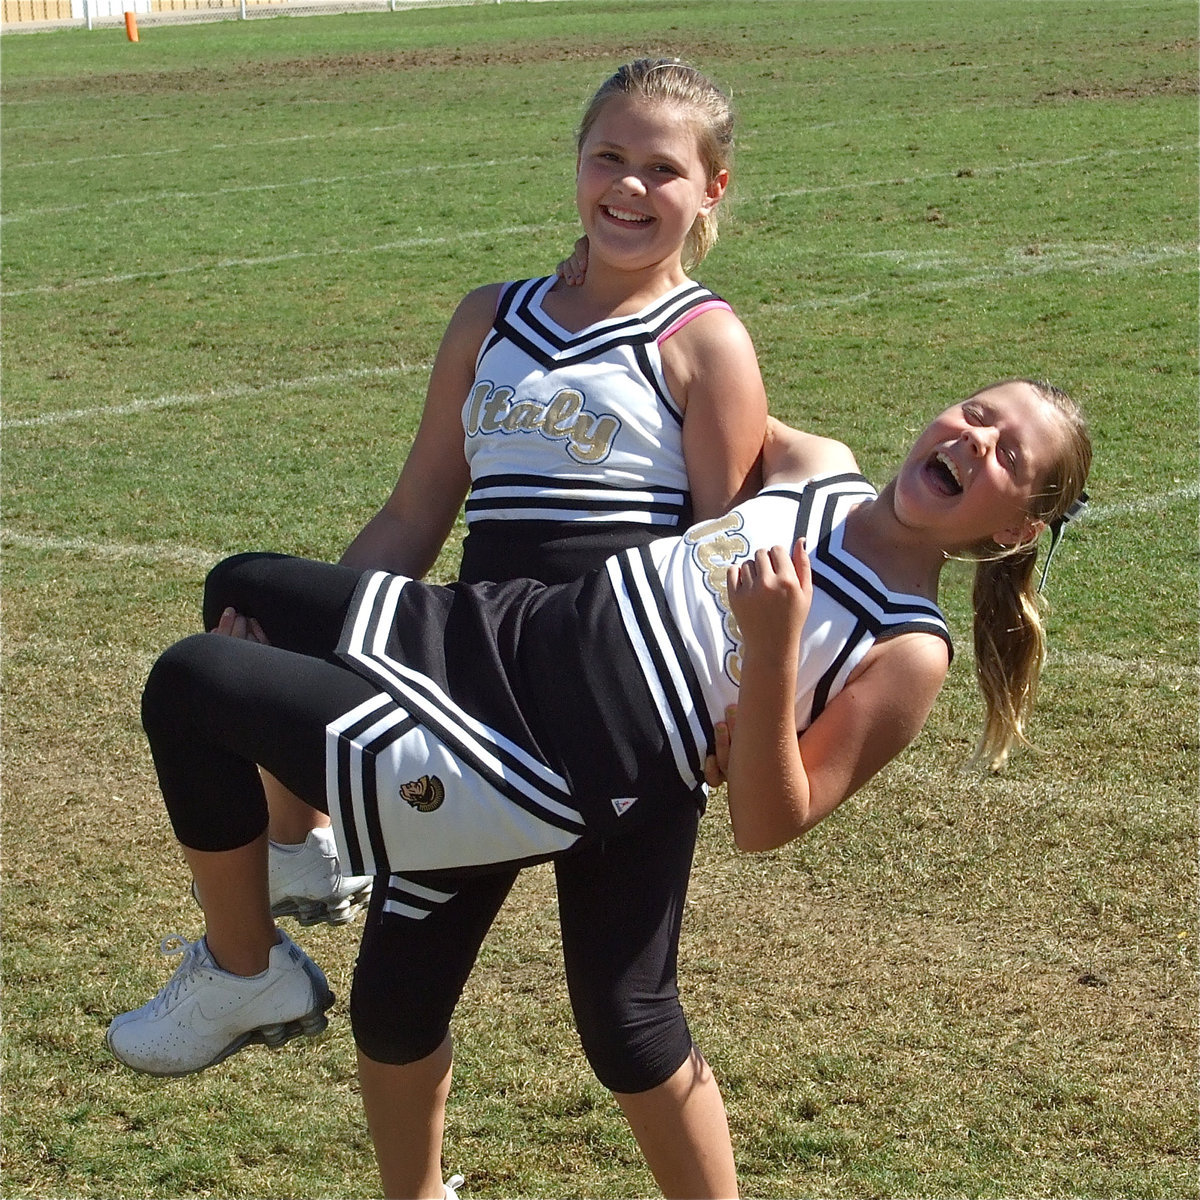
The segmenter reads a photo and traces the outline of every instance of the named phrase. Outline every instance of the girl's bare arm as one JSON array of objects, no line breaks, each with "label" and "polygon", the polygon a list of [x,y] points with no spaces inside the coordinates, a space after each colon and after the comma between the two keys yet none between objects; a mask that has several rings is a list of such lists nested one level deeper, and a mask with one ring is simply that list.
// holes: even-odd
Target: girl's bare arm
[{"label": "girl's bare arm", "polygon": [[423,576],[436,561],[469,487],[469,470],[465,459],[462,409],[473,381],[477,354],[494,315],[498,286],[493,285],[475,290],[460,303],[444,334],[431,373],[419,429],[390,496],[345,550],[341,562],[364,569],[383,569],[415,577]]},{"label": "girl's bare arm", "polygon": [[779,547],[730,572],[729,602],[743,635],[743,664],[738,706],[726,716],[726,732],[718,731],[717,757],[727,780],[730,815],[737,846],[748,851],[773,850],[808,831],[871,778],[915,738],[925,722],[948,668],[949,656],[944,641],[930,634],[907,634],[875,644],[846,685],[799,738],[795,726],[795,687],[801,630],[811,597],[811,578],[802,546],[790,557]]}]

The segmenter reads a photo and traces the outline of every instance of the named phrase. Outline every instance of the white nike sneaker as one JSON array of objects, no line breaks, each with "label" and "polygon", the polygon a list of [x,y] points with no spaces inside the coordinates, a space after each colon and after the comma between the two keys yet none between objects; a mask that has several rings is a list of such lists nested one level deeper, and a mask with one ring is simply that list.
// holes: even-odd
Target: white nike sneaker
[{"label": "white nike sneaker", "polygon": [[372,882],[371,876],[348,876],[343,874],[334,837],[330,829],[322,827],[311,830],[303,844],[292,847],[270,841],[268,855],[270,896],[273,917],[294,916],[304,926],[324,922],[334,925],[346,924],[369,900]]},{"label": "white nike sneaker", "polygon": [[458,1196],[457,1189],[461,1187],[465,1182],[464,1176],[456,1174],[443,1184],[444,1190],[444,1200],[458,1200]]},{"label": "white nike sneaker", "polygon": [[176,934],[162,940],[160,951],[167,956],[184,953],[183,961],[161,991],[142,1007],[115,1017],[107,1030],[107,1042],[115,1057],[133,1069],[157,1076],[183,1076],[212,1066],[249,1044],[260,1043],[275,1047],[300,1034],[313,1036],[324,1030],[328,1022],[324,1012],[335,1002],[322,970],[281,930],[279,942],[271,949],[268,969],[251,977],[234,975],[219,968],[211,956],[204,937],[192,943]]}]

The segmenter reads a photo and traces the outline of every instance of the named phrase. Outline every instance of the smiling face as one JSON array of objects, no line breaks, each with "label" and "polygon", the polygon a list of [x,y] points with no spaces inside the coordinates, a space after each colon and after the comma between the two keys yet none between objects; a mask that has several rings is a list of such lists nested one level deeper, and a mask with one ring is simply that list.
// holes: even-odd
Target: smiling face
[{"label": "smiling face", "polygon": [[641,269],[663,263],[678,263],[684,242],[698,215],[710,211],[721,200],[729,174],[721,170],[711,181],[701,156],[695,120],[679,106],[618,95],[606,101],[580,146],[577,177],[577,207],[590,243],[589,257],[597,255],[625,269]]},{"label": "smiling face", "polygon": [[1031,501],[1064,447],[1065,434],[1062,416],[1025,381],[1009,381],[986,389],[940,414],[920,435],[896,478],[893,504],[898,519],[908,527],[938,529],[947,550],[971,548],[990,538],[1003,545],[1013,545],[1036,537],[1043,523],[1030,517]]}]

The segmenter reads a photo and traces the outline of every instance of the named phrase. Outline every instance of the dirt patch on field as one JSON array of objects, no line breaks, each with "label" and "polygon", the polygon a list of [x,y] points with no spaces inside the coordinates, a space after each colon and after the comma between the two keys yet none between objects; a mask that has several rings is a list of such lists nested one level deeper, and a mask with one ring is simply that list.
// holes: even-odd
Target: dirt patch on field
[{"label": "dirt patch on field", "polygon": [[[720,40],[682,38],[667,32],[661,45],[643,42],[590,40],[584,45],[573,39],[550,39],[529,43],[453,48],[409,49],[239,62],[226,69],[199,67],[169,71],[133,72],[44,81],[22,87],[22,99],[36,94],[37,90],[95,95],[155,95],[210,92],[250,85],[259,86],[268,78],[275,82],[313,78],[351,79],[382,73],[473,70],[564,62],[598,62],[615,65],[640,56],[675,56],[694,62],[729,62],[738,54],[734,45]],[[15,88],[8,97],[15,98]]]},{"label": "dirt patch on field", "polygon": [[1043,101],[1103,100],[1139,100],[1161,96],[1196,95],[1198,90],[1195,77],[1182,75],[1144,79],[1132,84],[1113,85],[1081,83],[1041,93],[1039,99]]},{"label": "dirt patch on field", "polygon": [[669,46],[656,47],[620,41],[597,41],[581,45],[575,40],[561,39],[503,46],[425,50],[399,50],[347,55],[314,57],[271,64],[274,71],[292,76],[359,74],[381,71],[474,68],[497,66],[517,66],[555,62],[612,61],[617,64],[644,55],[671,55],[698,60],[729,57],[730,49],[728,43],[709,40],[683,43],[672,37]]},{"label": "dirt patch on field", "polygon": [[[39,81],[6,89],[9,100],[32,97],[42,91],[120,96],[206,93],[314,78],[349,80],[386,73],[472,71],[570,62],[614,65],[641,56],[677,57],[700,64],[721,63],[727,73],[731,63],[752,60],[766,76],[783,77],[798,60],[869,59],[883,52],[892,55],[902,51],[914,58],[927,54],[943,55],[949,48],[943,43],[836,46],[806,46],[785,35],[777,44],[689,35],[674,27],[663,31],[659,41],[598,38],[584,41],[569,37],[473,46],[393,49],[236,62],[226,67],[194,67],[168,71],[135,71]],[[1197,93],[1197,81],[1191,69],[1127,83],[1091,83],[1085,80],[1040,93],[1041,102],[1104,99],[1132,99]],[[1193,59],[1197,44],[1177,43],[1159,48],[1163,56],[1187,51]]]}]

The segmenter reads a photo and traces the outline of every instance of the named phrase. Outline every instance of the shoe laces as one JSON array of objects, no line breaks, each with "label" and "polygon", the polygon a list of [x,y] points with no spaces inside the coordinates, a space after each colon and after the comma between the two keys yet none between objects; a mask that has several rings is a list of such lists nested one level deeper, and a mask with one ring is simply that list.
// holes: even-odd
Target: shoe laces
[{"label": "shoe laces", "polygon": [[163,957],[172,958],[183,954],[183,959],[168,982],[150,1002],[151,1011],[156,1013],[171,1002],[177,996],[191,976],[191,968],[198,961],[205,948],[202,937],[193,942],[176,932],[161,939],[159,946],[159,952]]}]

